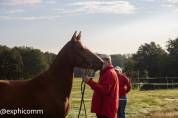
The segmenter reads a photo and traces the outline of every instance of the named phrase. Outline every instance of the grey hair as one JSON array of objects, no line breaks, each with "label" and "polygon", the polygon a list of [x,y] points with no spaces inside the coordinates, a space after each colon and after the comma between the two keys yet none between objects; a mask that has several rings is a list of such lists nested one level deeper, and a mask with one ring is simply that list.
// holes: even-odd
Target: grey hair
[{"label": "grey hair", "polygon": [[98,56],[104,60],[109,61],[107,62],[112,63],[111,56],[106,54],[98,54]]},{"label": "grey hair", "polygon": [[120,73],[122,73],[122,68],[118,66],[116,66],[115,69],[117,71]]}]

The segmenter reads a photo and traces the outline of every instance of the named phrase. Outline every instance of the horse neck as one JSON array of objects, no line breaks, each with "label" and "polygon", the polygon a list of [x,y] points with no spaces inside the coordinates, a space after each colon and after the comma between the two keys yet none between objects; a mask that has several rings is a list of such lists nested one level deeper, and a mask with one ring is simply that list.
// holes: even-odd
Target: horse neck
[{"label": "horse neck", "polygon": [[61,51],[57,56],[54,62],[51,66],[48,71],[49,75],[50,82],[52,81],[55,86],[56,89],[59,94],[60,91],[63,96],[64,94],[64,97],[69,97],[71,92],[72,87],[73,75],[73,66],[71,65],[70,58],[69,59],[68,54],[64,53],[66,51]]}]

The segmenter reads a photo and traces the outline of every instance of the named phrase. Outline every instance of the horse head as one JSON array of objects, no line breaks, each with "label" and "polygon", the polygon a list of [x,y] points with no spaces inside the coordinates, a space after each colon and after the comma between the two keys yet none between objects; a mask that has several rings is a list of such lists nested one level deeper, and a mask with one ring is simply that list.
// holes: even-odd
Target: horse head
[{"label": "horse head", "polygon": [[81,32],[77,35],[75,34],[77,34],[76,30],[72,37],[70,41],[69,40],[68,45],[67,47],[71,49],[69,49],[70,51],[70,55],[69,55],[72,60],[73,66],[75,67],[84,68],[97,70],[102,68],[103,63],[102,59],[92,52],[87,48],[82,45],[81,40]]}]

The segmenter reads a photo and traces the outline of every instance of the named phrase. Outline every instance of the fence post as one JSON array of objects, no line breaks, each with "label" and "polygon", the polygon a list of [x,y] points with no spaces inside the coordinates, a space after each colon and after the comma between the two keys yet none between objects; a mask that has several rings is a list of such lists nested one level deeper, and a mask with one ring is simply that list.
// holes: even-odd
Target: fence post
[{"label": "fence post", "polygon": [[138,84],[138,88],[140,91],[140,80],[139,75],[139,71],[137,71]]},{"label": "fence post", "polygon": [[168,90],[168,80],[166,76],[167,88]]}]

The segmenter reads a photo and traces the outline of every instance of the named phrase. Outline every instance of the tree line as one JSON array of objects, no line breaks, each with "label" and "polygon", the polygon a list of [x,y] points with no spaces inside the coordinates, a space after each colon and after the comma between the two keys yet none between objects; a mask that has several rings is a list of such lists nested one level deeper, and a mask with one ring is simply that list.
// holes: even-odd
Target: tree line
[{"label": "tree line", "polygon": [[146,43],[140,46],[137,52],[127,59],[125,64],[124,67],[126,73],[131,76],[138,75],[138,73],[140,77],[178,77],[178,38],[177,38],[173,40],[171,39],[167,41],[166,49],[164,50],[160,45],[155,43],[156,42]]},{"label": "tree line", "polygon": [[44,71],[48,68],[55,58],[55,54],[47,52],[44,53],[38,49],[34,49],[30,47],[19,47],[9,48],[6,46],[1,46],[0,44],[0,79],[9,79],[7,80],[16,79],[14,80],[21,79],[28,79],[32,78],[38,74]]},{"label": "tree line", "polygon": [[[158,44],[154,42],[142,44],[138,49],[136,53],[132,54],[128,54],[122,55],[121,54],[111,55],[113,65],[122,67],[125,73],[130,77],[138,77],[136,76],[145,77],[177,77],[178,75],[178,38],[177,38],[173,40],[171,39],[167,41],[166,49],[164,49]],[[20,47],[8,48],[10,47],[0,45],[0,79],[29,79],[46,70],[47,70],[50,65],[54,60],[56,56],[54,53],[44,52],[38,49],[34,49],[30,47]],[[80,74],[79,70],[76,70],[75,73]]]}]

